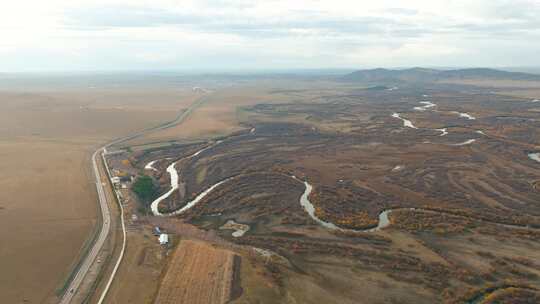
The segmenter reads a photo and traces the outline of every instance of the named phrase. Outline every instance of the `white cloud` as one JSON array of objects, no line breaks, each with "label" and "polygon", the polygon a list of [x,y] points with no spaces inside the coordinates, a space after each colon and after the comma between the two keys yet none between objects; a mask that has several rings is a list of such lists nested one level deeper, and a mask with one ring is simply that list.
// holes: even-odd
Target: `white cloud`
[{"label": "white cloud", "polygon": [[208,69],[334,67],[448,65],[479,66],[540,65],[536,53],[540,53],[540,2],[533,0],[462,0],[458,1],[426,0],[395,1],[391,0],[365,1],[330,0],[310,1],[306,0],[236,1],[215,0],[199,1],[148,0],[142,1],[118,0],[86,0],[12,1],[2,0],[0,7],[0,65],[5,71],[52,69],[63,70],[92,69],[122,69],[199,68]]}]

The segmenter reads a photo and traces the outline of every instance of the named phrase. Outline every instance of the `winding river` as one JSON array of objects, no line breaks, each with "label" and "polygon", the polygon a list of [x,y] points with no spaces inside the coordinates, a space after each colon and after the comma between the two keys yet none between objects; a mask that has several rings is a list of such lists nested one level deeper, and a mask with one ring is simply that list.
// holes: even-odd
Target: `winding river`
[{"label": "winding river", "polygon": [[[429,101],[422,101],[419,103],[424,105],[422,106],[418,106],[413,108],[414,110],[419,111],[425,111],[433,107],[436,107],[437,105]],[[393,118],[397,118],[403,121],[404,126],[409,128],[418,129],[410,120],[405,119],[399,115],[401,114],[399,113],[393,113],[392,116]],[[445,136],[449,134],[449,133],[446,128],[442,128],[438,129],[432,129],[439,132],[441,132],[440,136]]]},{"label": "winding river", "polygon": [[[305,190],[301,197],[300,198],[300,203],[304,209],[308,214],[311,218],[321,225],[327,228],[334,230],[340,230],[342,229],[332,223],[324,221],[319,218],[315,215],[315,209],[311,202],[310,202],[308,198],[312,190],[312,186],[307,182],[303,180],[304,186],[305,184]],[[293,176],[293,178],[299,181],[300,182],[302,182],[302,181]]]},{"label": "winding river", "polygon": [[152,161],[151,161],[145,165],[144,169],[148,170],[159,171],[154,167],[152,166],[159,160],[154,160]]},{"label": "winding river", "polygon": [[300,198],[300,203],[309,216],[323,227],[333,230],[345,231],[360,232],[375,232],[389,226],[390,222],[388,216],[392,211],[392,209],[385,210],[379,214],[379,220],[377,226],[373,228],[365,229],[357,229],[359,230],[341,228],[330,222],[327,222],[317,217],[315,213],[315,208],[309,200],[309,196],[313,188],[311,184],[306,181],[302,181],[296,177],[292,176],[295,180],[304,184],[306,189]]},{"label": "winding river", "polygon": [[204,191],[202,192],[196,197],[191,201],[189,202],[183,207],[173,212],[165,214],[163,215],[169,216],[178,215],[183,213],[188,210],[194,206],[210,193],[213,190],[217,187],[233,178],[228,178],[217,183],[208,188]]},{"label": "winding river", "polygon": [[528,157],[531,159],[537,162],[540,162],[540,153],[530,153],[529,152]]},{"label": "winding river", "polygon": [[447,128],[442,128],[440,129],[436,129],[434,130],[438,131],[442,133],[438,136],[444,136],[450,133],[447,132]]},{"label": "winding river", "polygon": [[424,104],[424,106],[414,107],[414,110],[421,111],[426,111],[428,109],[436,106],[437,105],[433,103],[428,101],[422,101],[421,104]]},{"label": "winding river", "polygon": [[158,206],[161,201],[169,196],[172,192],[178,188],[178,177],[176,177],[176,185],[171,187],[173,188],[152,203],[151,208],[153,215],[158,216],[169,216],[178,215],[183,213],[194,206],[198,203],[204,198],[213,190],[222,184],[232,179],[233,177],[222,180],[211,186],[202,192],[191,201],[187,202],[185,206],[179,209],[169,213],[160,213]]},{"label": "winding river", "polygon": [[[447,214],[452,216],[469,218],[481,222],[485,222],[507,228],[517,229],[538,230],[540,228],[535,228],[528,225],[510,224],[501,223],[482,219],[468,217],[461,215],[459,215],[449,212],[438,211],[420,208],[404,208],[406,207],[388,209],[381,212],[378,217],[378,223],[376,227],[368,229],[349,229],[341,228],[332,223],[323,221],[315,215],[315,208],[309,200],[308,198],[313,188],[308,182],[300,180],[294,176],[291,176],[296,180],[304,184],[305,186],[305,190],[300,199],[300,203],[312,219],[323,226],[329,229],[350,232],[376,232],[389,226],[390,222],[388,216],[395,211],[413,211],[443,214]],[[530,157],[536,161],[540,162],[540,153],[530,153],[534,155]]]},{"label": "winding river", "polygon": [[[376,227],[368,229],[357,229],[359,230],[341,228],[331,222],[327,222],[317,217],[315,213],[315,208],[309,200],[309,196],[313,188],[307,181],[302,181],[293,175],[292,178],[304,184],[305,190],[299,200],[300,204],[312,219],[322,226],[329,229],[342,231],[365,232],[373,232],[378,231],[390,225],[390,222],[388,216],[394,209],[385,210],[379,214],[379,221]],[[175,168],[175,162],[167,168],[167,172],[171,175],[171,189],[157,199],[151,204],[151,209],[154,216],[172,216],[181,214],[190,209],[202,200],[216,188],[226,182],[234,178],[232,177],[219,181],[202,192],[196,197],[190,201],[183,207],[175,211],[168,213],[161,213],[158,208],[160,202],[172,194],[172,192],[178,189],[178,174]],[[402,209],[411,209],[409,208],[399,208]]]},{"label": "winding river", "polygon": [[477,118],[467,113],[458,112],[456,111],[452,111],[452,113],[457,114],[462,118],[466,118],[470,120],[474,120]]},{"label": "winding river", "polygon": [[475,142],[477,140],[475,139],[470,139],[468,140],[460,143],[454,144],[452,145],[454,146],[460,146],[469,145]]},{"label": "winding river", "polygon": [[[182,208],[172,213],[166,214],[162,214],[159,210],[158,206],[162,201],[170,196],[174,191],[178,189],[179,185],[179,176],[177,171],[175,167],[176,163],[175,162],[168,166],[166,171],[170,174],[170,179],[171,189],[159,197],[151,203],[151,210],[154,216],[162,216],[179,214],[190,208],[203,198],[207,194],[213,189],[226,180],[219,182],[203,192],[193,200],[187,204]],[[211,145],[199,150],[196,152],[180,160],[192,158],[197,156],[203,152],[214,147],[222,142],[221,140]],[[156,161],[152,161],[145,166],[145,168],[152,165]]]},{"label": "winding river", "polygon": [[414,129],[418,129],[417,127],[413,125],[413,123],[409,120],[402,118],[399,113],[394,113],[393,112],[392,117],[397,118],[403,121],[403,125],[406,127],[412,128]]},{"label": "winding river", "polygon": [[[403,125],[408,128],[419,129],[411,121],[400,116],[400,113],[395,112],[392,115],[393,118],[397,118],[403,121]],[[419,103],[424,105],[422,106],[418,106],[413,108],[414,110],[419,111],[425,111],[433,107],[437,106],[436,104],[429,101],[422,101]],[[456,111],[451,111],[450,113],[456,114],[460,117],[469,119],[470,120],[475,120],[476,118],[470,114]],[[442,133],[438,136],[445,136],[449,134],[447,128],[442,128],[438,129],[431,129]],[[463,143],[453,144],[453,146],[460,146],[467,145],[471,144],[476,141],[476,139],[472,139],[464,142]],[[475,132],[480,134],[485,135],[482,131]]]},{"label": "winding river", "polygon": [[[389,216],[393,211],[399,211],[403,210],[428,212],[445,213],[445,212],[436,211],[419,208],[394,208],[385,210],[379,213],[377,226],[369,229],[349,229],[339,227],[333,223],[325,221],[317,217],[314,205],[309,201],[309,197],[314,187],[306,181],[302,181],[295,176],[290,176],[305,186],[305,189],[300,198],[299,203],[312,219],[323,227],[334,230],[349,232],[376,232],[389,226],[390,225]],[[153,202],[151,206],[152,212],[155,216],[171,216],[181,214],[190,209],[198,203],[220,185],[235,178],[235,176],[227,178],[216,183],[202,192],[192,200],[187,203],[184,207],[172,212],[163,214],[158,209],[159,202],[169,196],[172,192],[178,188],[178,174],[175,168],[175,162],[166,169],[171,176],[171,190],[161,196]],[[510,228],[516,228],[535,229],[528,226],[501,223],[486,221],[486,222]],[[540,153],[530,153],[528,157],[540,163]],[[460,216],[451,213],[447,213],[456,216]],[[480,222],[485,220],[477,219]]]},{"label": "winding river", "polygon": [[[378,217],[378,223],[376,227],[368,229],[348,229],[339,227],[332,223],[324,221],[316,216],[315,212],[315,208],[309,200],[308,197],[313,189],[312,185],[305,181],[303,181],[294,176],[291,177],[305,185],[305,190],[300,199],[300,203],[311,218],[321,225],[329,229],[350,232],[375,232],[390,226],[389,215],[390,214],[395,211],[413,211],[443,214],[460,217],[464,217],[466,216],[458,215],[453,213],[419,208],[413,208],[399,207],[385,210],[380,213]],[[507,228],[520,229],[527,229],[538,230],[538,228],[533,228],[528,225],[508,224],[485,220],[476,218],[471,218],[480,222],[485,222]],[[528,156],[536,161],[540,162],[540,153],[532,153]]]},{"label": "winding river", "polygon": [[178,173],[175,168],[175,162],[168,166],[166,171],[170,174],[170,179],[171,189],[159,197],[151,203],[151,210],[154,215],[159,216],[164,215],[159,212],[158,207],[159,203],[171,195],[174,191],[178,189],[178,182],[179,176],[178,178]]}]

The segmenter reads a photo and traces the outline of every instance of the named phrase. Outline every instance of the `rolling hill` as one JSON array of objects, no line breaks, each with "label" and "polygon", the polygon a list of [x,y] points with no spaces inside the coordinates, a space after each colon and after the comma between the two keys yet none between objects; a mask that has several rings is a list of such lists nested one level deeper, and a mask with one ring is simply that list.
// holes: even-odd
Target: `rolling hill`
[{"label": "rolling hill", "polygon": [[517,72],[511,72],[487,68],[475,68],[448,70],[442,70],[422,68],[396,69],[388,69],[379,68],[375,69],[359,70],[343,76],[339,79],[342,81],[359,82],[430,82],[460,79],[483,79],[506,80],[517,80],[540,81],[540,75]]}]

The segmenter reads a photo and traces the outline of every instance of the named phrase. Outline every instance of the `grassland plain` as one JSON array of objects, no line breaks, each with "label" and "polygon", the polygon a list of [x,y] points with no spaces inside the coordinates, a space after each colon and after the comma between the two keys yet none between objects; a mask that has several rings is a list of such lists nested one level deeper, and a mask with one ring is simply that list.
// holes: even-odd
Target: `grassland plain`
[{"label": "grassland plain", "polygon": [[[244,290],[234,298],[235,303],[354,303],[447,302],[451,299],[468,299],[493,284],[511,280],[527,280],[538,286],[538,234],[518,229],[505,229],[501,224],[536,223],[527,214],[537,215],[537,194],[529,187],[539,179],[537,169],[525,153],[538,146],[538,129],[533,115],[536,107],[527,99],[485,94],[488,89],[460,86],[458,92],[442,86],[379,91],[351,85],[293,83],[220,89],[203,96],[173,89],[166,90],[153,88],[2,93],[0,132],[2,139],[2,189],[9,189],[0,199],[0,221],[4,225],[0,241],[14,243],[9,249],[0,248],[3,270],[0,276],[8,300],[43,302],[54,299],[54,292],[73,264],[95,221],[95,194],[87,165],[90,152],[106,140],[174,119],[180,111],[202,96],[205,100],[184,123],[131,141],[129,145],[163,141],[197,141],[224,136],[222,143],[177,165],[185,190],[172,195],[166,206],[177,208],[209,186],[232,175],[240,176],[216,189],[181,218],[183,228],[171,233],[184,237],[194,224],[211,237],[196,237],[197,242],[226,243],[243,259],[235,281]],[[109,294],[111,303],[146,303],[178,282],[165,278],[172,261],[149,232],[152,226],[148,219],[140,216],[142,226],[128,221],[128,253]],[[370,228],[384,208],[401,207],[433,208],[429,211],[397,211],[390,216],[391,226],[378,234],[349,234],[326,230],[308,217],[297,201],[304,188],[289,175],[293,174],[312,183],[315,189],[310,196],[319,218],[352,229]],[[170,186],[164,170],[171,162],[208,144],[200,141],[195,144],[152,151],[159,172],[151,172],[164,190]],[[230,231],[218,229],[230,219],[251,226],[242,238],[233,238]],[[29,216],[47,216],[48,225],[37,231],[30,225]],[[140,153],[142,160],[130,155],[134,172],[142,171],[150,156]],[[419,129],[405,128],[402,121],[391,116],[394,110],[413,122]],[[427,97],[438,105],[431,111],[414,110]],[[464,119],[452,111],[474,114],[476,120]],[[199,250],[208,255],[214,250],[205,243]],[[463,146],[452,145],[473,138],[477,141]],[[256,253],[252,247],[264,248],[270,255]],[[134,204],[128,207],[128,215],[139,212]],[[44,279],[51,284],[38,290],[36,281],[42,288]],[[199,292],[191,298],[203,299],[205,295]],[[442,127],[448,128],[448,134],[440,135]]]},{"label": "grassland plain", "polygon": [[[165,192],[170,182],[162,173],[171,162],[175,162],[184,191],[173,194],[162,206],[168,211],[181,208],[201,192],[223,180],[228,180],[216,188],[179,218],[236,245],[265,249],[259,259],[243,254],[239,280],[243,291],[234,303],[463,303],[482,295],[496,286],[508,286],[509,282],[523,290],[539,287],[538,254],[538,192],[534,186],[539,178],[538,166],[527,154],[539,148],[538,120],[534,115],[537,106],[528,99],[490,93],[491,88],[437,84],[420,89],[415,85],[394,90],[341,87],[314,90],[301,88],[261,91],[258,95],[271,95],[272,102],[259,101],[236,110],[238,123],[243,129],[221,138],[220,143],[191,158],[178,161],[189,147],[171,147],[152,151],[152,159],[160,159],[157,172],[151,172]],[[309,196],[318,218],[349,230],[333,231],[307,215],[298,202],[304,187],[290,175],[313,184],[313,190]],[[233,237],[230,231],[219,229],[230,219],[248,226],[250,230],[241,237]],[[390,216],[390,226],[375,233],[365,231],[378,223],[380,214],[386,209],[395,209]],[[416,109],[429,100],[435,104],[430,110]],[[394,116],[397,111],[410,122],[409,126]],[[142,160],[132,162],[142,167],[149,159],[145,153]],[[166,160],[176,148],[177,157]]]},{"label": "grassland plain", "polygon": [[94,149],[111,139],[173,119],[180,111],[188,106],[197,96],[188,91],[181,91],[176,88],[127,88],[118,87],[113,89],[63,89],[4,91],[0,92],[0,167],[2,174],[0,178],[0,244],[0,295],[3,303],[17,303],[25,301],[32,303],[51,303],[56,301],[56,293],[63,285],[93,231],[97,213],[96,195],[90,168],[90,156]]},{"label": "grassland plain", "polygon": [[[179,140],[202,140],[227,135],[246,128],[243,124],[250,121],[243,108],[252,106],[261,103],[266,103],[275,104],[293,102],[301,95],[288,91],[283,92],[272,88],[276,85],[272,83],[266,83],[268,84],[248,85],[240,87],[224,88],[214,91],[204,97],[204,102],[181,124],[174,127],[151,133],[128,142],[128,145],[146,144],[156,142]],[[303,94],[314,98],[322,90],[319,88],[303,92]],[[301,86],[307,86],[306,82],[297,82]],[[319,83],[319,85],[329,85],[325,83]]]}]

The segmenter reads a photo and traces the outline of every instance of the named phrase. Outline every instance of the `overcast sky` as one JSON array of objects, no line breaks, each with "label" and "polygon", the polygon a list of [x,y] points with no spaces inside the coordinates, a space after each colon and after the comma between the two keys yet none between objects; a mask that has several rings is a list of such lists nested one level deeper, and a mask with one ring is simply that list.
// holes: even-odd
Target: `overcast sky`
[{"label": "overcast sky", "polygon": [[540,0],[409,0],[405,1],[387,0],[366,1],[324,0],[315,1],[299,0],[232,1],[220,0],[175,1],[171,0],[132,1],[122,0],[0,0],[0,72],[34,71],[115,70],[221,70],[391,67],[422,66],[484,66],[497,67],[520,66],[540,66]]}]

